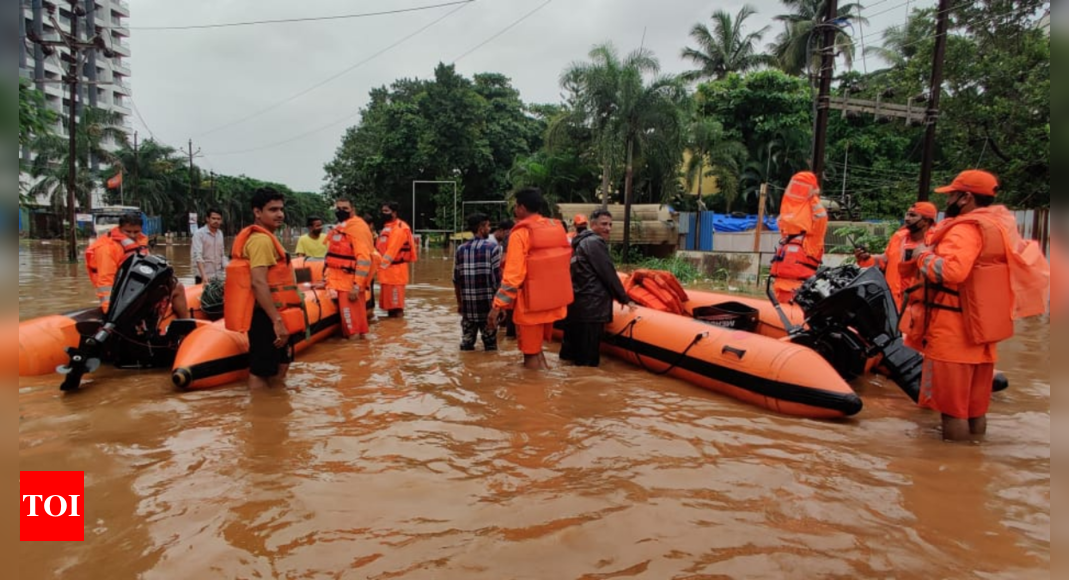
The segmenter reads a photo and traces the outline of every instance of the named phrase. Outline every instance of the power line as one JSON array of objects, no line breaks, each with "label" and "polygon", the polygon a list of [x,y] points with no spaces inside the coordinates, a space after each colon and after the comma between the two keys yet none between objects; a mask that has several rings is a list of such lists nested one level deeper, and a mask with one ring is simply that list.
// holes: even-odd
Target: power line
[{"label": "power line", "polygon": [[452,2],[409,8],[367,13],[313,17],[242,22],[200,25],[168,26],[152,26],[130,27],[131,30],[174,31],[214,29],[240,27],[274,24],[331,21],[364,18],[407,13],[430,10],[446,7],[469,4],[477,0],[458,0]]},{"label": "power line", "polygon": [[506,33],[549,5],[554,0],[547,0],[545,2],[526,14],[483,42],[457,57],[453,59],[453,63],[456,63],[490,43]]},{"label": "power line", "polygon": [[285,99],[249,115],[199,134],[198,137],[203,137],[214,134],[258,117],[294,101],[336,80],[358,68],[367,64],[386,53],[417,36],[463,9],[477,0],[470,0],[462,3],[456,8],[381,50],[314,85]]}]

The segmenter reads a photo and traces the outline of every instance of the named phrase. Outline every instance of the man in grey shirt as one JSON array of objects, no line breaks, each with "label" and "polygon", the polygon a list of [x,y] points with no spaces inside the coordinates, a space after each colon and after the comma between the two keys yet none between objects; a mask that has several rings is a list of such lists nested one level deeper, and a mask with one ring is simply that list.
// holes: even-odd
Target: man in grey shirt
[{"label": "man in grey shirt", "polygon": [[221,211],[213,208],[207,212],[206,225],[195,232],[192,243],[192,259],[196,272],[196,283],[201,284],[223,275],[225,267],[225,239],[221,229],[223,222],[223,217]]}]

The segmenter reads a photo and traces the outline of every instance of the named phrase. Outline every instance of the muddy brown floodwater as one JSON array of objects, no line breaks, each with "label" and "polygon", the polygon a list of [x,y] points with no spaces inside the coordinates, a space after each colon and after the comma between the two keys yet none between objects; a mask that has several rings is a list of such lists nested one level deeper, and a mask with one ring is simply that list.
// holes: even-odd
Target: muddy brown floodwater
[{"label": "muddy brown floodwater", "polygon": [[[439,254],[416,265],[407,319],[378,321],[367,343],[324,342],[300,357],[285,389],[249,393],[244,384],[207,392],[177,393],[165,372],[101,371],[81,394],[62,396],[58,377],[19,380],[19,470],[85,470],[86,542],[19,544],[20,579],[222,578],[544,580],[770,578],[972,578],[1017,580],[1051,576],[1049,321],[1022,322],[1018,338],[1004,346],[1001,366],[1014,385],[994,400],[988,444],[956,447],[939,441],[936,416],[915,408],[894,386],[870,377],[855,385],[867,407],[851,422],[820,422],[781,417],[611,359],[599,370],[559,368],[542,375],[521,370],[514,341],[495,354],[461,353],[448,261]],[[19,252],[20,320],[90,305],[94,301],[82,267],[63,264],[63,246],[22,245]],[[160,249],[177,264],[188,264],[188,248]]]}]

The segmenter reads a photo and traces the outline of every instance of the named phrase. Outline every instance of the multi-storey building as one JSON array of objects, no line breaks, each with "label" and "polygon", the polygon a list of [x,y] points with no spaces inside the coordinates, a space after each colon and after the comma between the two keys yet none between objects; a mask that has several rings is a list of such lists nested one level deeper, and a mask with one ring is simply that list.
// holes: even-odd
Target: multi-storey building
[{"label": "multi-storey building", "polygon": [[[100,51],[86,51],[77,106],[88,106],[118,113],[122,118],[121,126],[132,133],[131,105],[129,101],[132,94],[129,82],[131,71],[128,63],[131,53],[128,41],[130,32],[125,21],[131,16],[127,0],[79,0],[87,14],[78,21],[80,40],[87,41],[98,33],[115,56],[108,58]],[[67,120],[71,105],[68,85],[62,82],[69,65],[61,60],[61,50],[47,58],[42,47],[31,42],[28,37],[32,31],[43,40],[57,40],[59,36],[46,9],[44,0],[19,0],[20,27],[19,76],[28,80],[45,95],[47,106],[60,117],[53,129],[54,134],[64,137],[68,137]],[[69,32],[73,15],[69,1],[53,0],[59,25],[63,32]],[[24,150],[23,155],[28,159],[33,153]],[[100,199],[94,199],[94,206],[99,205]]]}]

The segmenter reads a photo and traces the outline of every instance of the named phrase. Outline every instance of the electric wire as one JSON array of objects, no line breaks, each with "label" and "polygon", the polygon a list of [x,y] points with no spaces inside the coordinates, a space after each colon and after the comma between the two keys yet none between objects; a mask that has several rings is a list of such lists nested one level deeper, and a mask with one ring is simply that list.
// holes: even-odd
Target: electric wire
[{"label": "electric wire", "polygon": [[254,119],[294,101],[324,86],[371,62],[384,54],[417,36],[465,8],[475,1],[466,2],[408,35],[337,73],[315,84],[308,88],[249,115],[216,127],[210,130],[197,134],[198,137],[205,137]]},{"label": "electric wire", "polygon": [[332,21],[356,19],[418,12],[459,5],[469,4],[477,0],[459,0],[450,2],[416,7],[375,12],[317,17],[310,17],[253,21],[199,25],[163,26],[146,26],[128,27],[132,30],[153,31],[175,31],[198,30],[256,26],[261,25]]},{"label": "electric wire", "polygon": [[537,13],[555,0],[547,0],[545,2],[526,14],[486,40],[452,60],[455,63],[468,56],[495,40]]}]

